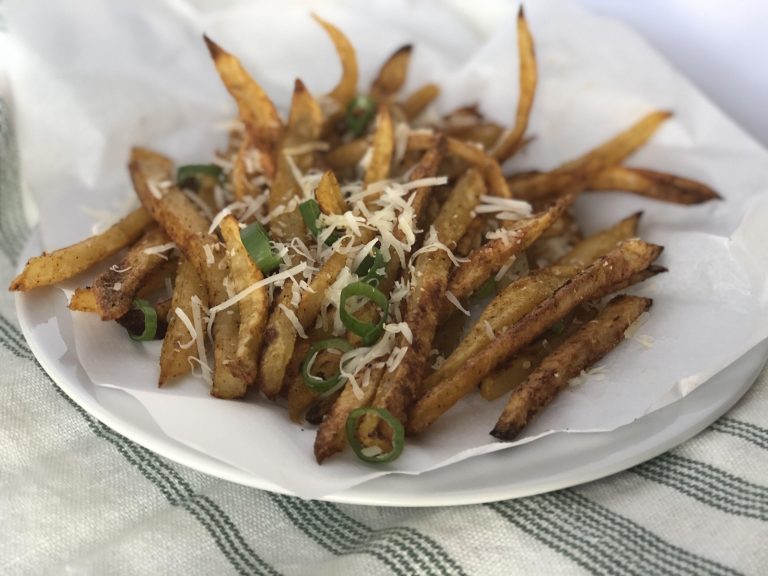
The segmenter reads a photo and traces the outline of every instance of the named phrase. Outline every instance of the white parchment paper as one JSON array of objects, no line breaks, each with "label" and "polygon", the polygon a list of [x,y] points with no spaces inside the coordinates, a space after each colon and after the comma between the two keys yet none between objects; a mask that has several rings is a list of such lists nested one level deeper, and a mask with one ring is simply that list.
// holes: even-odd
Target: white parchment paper
[{"label": "white parchment paper", "polygon": [[[152,146],[182,162],[206,160],[226,136],[222,126],[236,110],[218,79],[201,40],[203,30],[240,58],[285,111],[294,77],[301,77],[316,95],[334,86],[340,70],[331,44],[309,15],[312,9],[342,28],[356,45],[364,88],[384,58],[405,42],[416,46],[406,91],[430,80],[442,85],[441,110],[476,102],[493,119],[510,125],[517,102],[516,5],[504,2],[472,3],[422,1],[230,3],[214,9],[195,8],[181,0],[43,3],[13,0],[6,5],[12,45],[9,62],[25,181],[38,202],[44,243],[50,249],[81,239],[94,225],[94,210],[122,213],[133,198],[125,166],[131,145]],[[583,196],[576,207],[588,233],[636,211],[643,210],[642,237],[667,247],[659,263],[671,270],[634,290],[655,299],[648,321],[604,361],[604,372],[566,390],[526,431],[521,443],[554,431],[610,431],[686,395],[768,335],[768,228],[768,154],[623,25],[595,18],[566,1],[538,1],[525,6],[536,43],[540,79],[530,131],[537,138],[507,169],[550,168],[593,147],[656,107],[673,110],[675,115],[629,163],[700,179],[716,188],[726,200],[695,207],[674,206],[619,194]],[[489,403],[473,395],[443,417],[429,432],[410,442],[401,459],[387,467],[368,467],[348,453],[317,467],[312,456],[313,429],[290,424],[284,410],[256,398],[227,402],[210,398],[203,382],[189,378],[167,389],[157,390],[159,343],[134,344],[117,325],[75,313],[76,352],[89,377],[98,384],[124,389],[141,401],[167,435],[304,497],[323,497],[388,472],[418,473],[512,445],[493,441],[488,434],[505,402]]]}]

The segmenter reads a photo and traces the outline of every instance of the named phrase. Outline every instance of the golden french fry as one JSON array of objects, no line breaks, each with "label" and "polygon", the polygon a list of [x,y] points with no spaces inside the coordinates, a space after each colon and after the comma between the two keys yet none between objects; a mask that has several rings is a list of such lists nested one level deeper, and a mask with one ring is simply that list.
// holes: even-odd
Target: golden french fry
[{"label": "golden french fry", "polygon": [[70,310],[75,311],[102,314],[99,305],[93,292],[89,287],[86,288],[78,287],[71,297],[68,306]]},{"label": "golden french fry", "polygon": [[581,179],[587,181],[604,169],[619,163],[645,143],[655,132],[662,123],[672,115],[668,111],[655,111],[645,116],[637,122],[608,141],[580,157],[564,164],[553,171],[521,175],[508,180],[510,189],[514,197],[531,200],[560,194],[577,180]]},{"label": "golden french fry", "polygon": [[[372,406],[386,409],[401,422],[405,422],[409,410],[418,393],[420,377],[426,367],[437,327],[440,305],[444,300],[449,270],[452,264],[447,254],[439,249],[417,255],[411,279],[412,288],[408,296],[404,321],[412,328],[410,338],[401,334],[396,345],[407,350],[395,370],[385,372],[376,391]],[[438,241],[451,248],[463,236],[472,219],[472,211],[485,191],[483,180],[477,171],[471,169],[454,187],[433,224]],[[365,418],[360,425],[359,433],[364,437],[375,434],[386,441],[392,429],[388,426],[379,426],[374,433],[378,418]]]},{"label": "golden french fry", "polygon": [[517,23],[519,62],[519,75],[520,87],[518,103],[514,127],[501,138],[493,152],[495,158],[502,163],[515,154],[522,146],[532,108],[537,82],[537,69],[533,39],[529,29],[521,6],[518,15]]},{"label": "golden french fry", "polygon": [[338,114],[343,114],[347,107],[357,94],[358,74],[358,64],[355,50],[348,38],[337,28],[313,13],[312,17],[324,28],[334,45],[340,60],[342,68],[342,77],[334,88],[327,96],[334,101],[338,109]]},{"label": "golden french fry", "polygon": [[587,190],[596,191],[626,191],[658,200],[674,203],[688,205],[703,203],[712,200],[721,199],[720,195],[711,188],[700,182],[666,173],[651,170],[618,166],[612,166],[600,172],[590,180]]},{"label": "golden french fry", "polygon": [[315,196],[321,211],[325,214],[343,214],[346,210],[346,202],[341,192],[340,187],[335,175],[332,171],[326,171],[323,175],[315,191]]},{"label": "golden french fry", "polygon": [[522,385],[513,391],[504,410],[491,434],[501,440],[511,440],[568,385],[569,380],[578,375],[608,353],[625,338],[625,332],[634,321],[652,305],[651,299],[629,296],[619,296],[614,298],[594,320],[582,326],[580,330],[563,342],[561,346],[544,359],[541,364],[527,379]]},{"label": "golden french fry", "polygon": [[114,320],[125,314],[131,308],[134,298],[148,276],[165,261],[160,255],[144,253],[147,249],[169,243],[169,238],[161,228],[155,227],[149,229],[129,251],[120,263],[99,275],[93,282],[92,289],[98,304],[102,320]]},{"label": "golden french fry", "polygon": [[[263,286],[239,301],[240,321],[236,355],[237,368],[241,373],[242,377],[250,385],[254,384],[258,371],[258,363],[264,330],[267,324],[269,301],[267,289]],[[237,293],[264,279],[263,273],[250,256],[241,241],[240,228],[234,217],[230,215],[221,220],[220,227],[229,255],[230,267],[230,278]]]},{"label": "golden french fry", "polygon": [[[364,181],[364,185],[369,185],[375,182],[389,178],[391,165],[394,149],[394,134],[392,121],[389,107],[385,105],[380,105],[377,114],[375,130],[373,137],[372,150],[370,162],[365,170]],[[373,197],[369,197],[372,201]]]},{"label": "golden french fry", "polygon": [[400,105],[407,119],[412,120],[418,117],[439,95],[439,86],[429,83],[423,86],[408,96]]},{"label": "golden french fry", "polygon": [[184,323],[180,320],[176,310],[181,310],[190,321],[193,317],[192,302],[194,297],[198,297],[202,305],[207,305],[207,295],[204,285],[194,267],[187,259],[182,257],[177,270],[167,329],[163,342],[160,358],[160,373],[158,385],[162,386],[171,380],[189,373],[192,368],[190,358],[196,357],[197,350],[195,346],[187,345],[191,335]]},{"label": "golden french fry", "polygon": [[623,281],[648,267],[662,251],[661,247],[645,243],[637,238],[623,242],[616,248],[579,273],[517,322],[501,331],[496,338],[452,375],[428,390],[415,405],[408,420],[408,431],[413,434],[423,431],[460,399],[475,388],[485,376],[502,365],[549,327],[569,313],[583,302],[592,298],[608,287]]},{"label": "golden french fry", "polygon": [[492,149],[502,136],[504,132],[503,128],[499,125],[493,122],[479,122],[475,124],[466,126],[448,126],[443,130],[447,136],[455,138],[469,144],[481,145],[485,151]]},{"label": "golden french fry", "polygon": [[252,136],[255,146],[269,156],[273,154],[282,132],[282,122],[274,105],[264,90],[248,73],[238,59],[206,36],[203,37],[219,74],[225,86],[237,104],[240,118]]},{"label": "golden french fry", "polygon": [[362,138],[341,145],[329,151],[325,156],[325,161],[331,170],[336,172],[352,168],[357,166],[365,155],[369,147],[367,140]]},{"label": "golden french fry", "polygon": [[53,252],[30,258],[22,271],[10,284],[9,291],[27,291],[38,287],[49,286],[76,276],[135,242],[152,223],[152,218],[144,208],[138,208],[104,232],[81,241],[68,247],[62,248]]},{"label": "golden french fry", "polygon": [[[526,250],[560,215],[574,200],[575,195],[570,195],[561,199],[546,211],[530,218],[517,221],[514,227],[508,228],[508,235],[491,240],[476,250],[470,253],[468,257],[469,261],[461,264],[454,272],[450,280],[448,289],[459,301],[467,298],[487,280],[501,269],[512,258]],[[440,318],[445,318],[452,313],[452,305],[448,303],[444,307]]]},{"label": "golden french fry", "polygon": [[623,219],[612,227],[589,236],[577,244],[566,254],[556,262],[557,265],[583,267],[591,263],[597,258],[606,254],[611,250],[621,241],[637,236],[637,228],[643,212],[638,212]]},{"label": "golden french fry", "polygon": [[[173,167],[170,159],[149,150],[134,148],[132,152],[129,168],[136,192],[144,206],[195,268],[205,285],[211,309],[229,299],[224,284],[228,273],[228,261],[217,238],[208,233],[209,223],[189,198],[175,187],[171,187],[158,198],[152,191],[156,182],[168,180]],[[224,398],[236,398],[245,395],[247,384],[234,370],[238,332],[239,313],[237,309],[231,307],[216,314],[213,327],[215,365],[213,372],[212,395]]]},{"label": "golden french fry", "polygon": [[303,237],[307,230],[297,208],[290,208],[292,202],[299,202],[303,197],[301,183],[296,180],[292,164],[303,174],[314,165],[315,150],[311,148],[301,149],[305,145],[315,143],[321,136],[323,116],[319,105],[300,80],[296,80],[287,127],[279,151],[276,176],[269,193],[269,210],[274,211],[280,207],[288,207],[284,212],[271,218],[269,226],[272,238],[279,241],[289,242],[296,237]]},{"label": "golden french fry", "polygon": [[381,67],[371,89],[371,96],[377,100],[382,100],[390,97],[396,94],[402,87],[406,78],[412,51],[412,45],[404,45],[393,53]]}]

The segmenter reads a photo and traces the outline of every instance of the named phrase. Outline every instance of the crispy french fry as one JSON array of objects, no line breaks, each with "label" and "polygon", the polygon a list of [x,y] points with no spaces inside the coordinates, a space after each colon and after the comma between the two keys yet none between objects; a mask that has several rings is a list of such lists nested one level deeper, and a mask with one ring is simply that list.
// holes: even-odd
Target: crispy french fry
[{"label": "crispy french fry", "polygon": [[315,191],[315,195],[321,211],[325,214],[343,214],[346,210],[346,202],[341,192],[340,187],[335,175],[332,171],[326,171],[323,175]]},{"label": "crispy french fry", "polygon": [[338,172],[357,166],[368,150],[369,145],[366,139],[362,138],[341,145],[329,151],[325,156],[325,161],[331,170]]},{"label": "crispy french fry", "polygon": [[486,228],[486,220],[481,216],[476,216],[470,224],[464,236],[459,240],[455,252],[458,256],[465,257],[472,251],[478,248],[482,245],[483,238]]},{"label": "crispy french fry", "polygon": [[172,290],[168,290],[168,286],[172,281],[176,274],[179,261],[179,258],[173,258],[164,261],[150,273],[136,294],[140,298],[146,299],[165,289],[166,297],[170,298],[172,295]]},{"label": "crispy french fry", "polygon": [[[300,172],[304,173],[314,165],[315,150],[309,149],[301,151],[301,146],[315,142],[319,139],[322,130],[323,116],[319,105],[300,80],[296,80],[288,122],[277,160],[277,172],[269,194],[269,210],[273,211],[280,207],[290,206],[292,201],[296,202],[303,197],[301,184],[297,181],[291,164],[294,163]],[[270,230],[272,237],[276,240],[287,242],[296,237],[303,237],[307,230],[297,208],[292,208],[270,219]]]},{"label": "crispy french fry", "polygon": [[647,268],[661,254],[662,248],[636,239],[623,242],[616,248],[579,273],[517,322],[501,331],[494,340],[450,377],[428,390],[415,405],[408,421],[408,431],[412,434],[422,432],[461,398],[475,388],[486,375],[502,365],[549,327],[585,301],[591,299],[597,294]]},{"label": "crispy french fry", "polygon": [[160,373],[158,385],[162,387],[171,380],[182,376],[190,372],[192,368],[190,358],[196,357],[196,348],[187,342],[191,336],[185,325],[180,319],[176,310],[181,310],[190,321],[193,317],[192,300],[196,296],[203,305],[207,305],[207,295],[204,285],[194,267],[187,259],[182,257],[177,271],[167,330],[163,342],[160,358]]},{"label": "crispy french fry", "polygon": [[499,125],[493,122],[479,122],[473,125],[452,127],[448,126],[443,130],[447,136],[455,138],[469,144],[480,144],[484,150],[490,150],[499,140],[502,136],[504,132],[503,128]]},{"label": "crispy french fry", "polygon": [[[228,297],[224,286],[228,271],[228,262],[217,239],[208,233],[209,223],[192,202],[175,187],[171,187],[159,198],[152,193],[153,183],[169,179],[173,164],[168,158],[148,150],[135,148],[131,153],[130,170],[135,189],[142,203],[195,268],[205,285],[211,309],[226,301]],[[236,398],[245,395],[247,383],[234,372],[239,317],[237,309],[230,308],[216,314],[213,326],[215,368],[213,372],[212,395],[223,398]]]},{"label": "crispy french fry", "polygon": [[73,311],[101,314],[100,308],[93,291],[89,288],[78,287],[71,297],[68,306],[69,309]]},{"label": "crispy french fry", "polygon": [[521,6],[518,15],[517,23],[519,62],[519,72],[520,90],[514,126],[509,133],[504,135],[493,152],[495,158],[502,163],[514,155],[522,146],[532,108],[537,82],[537,69],[533,39],[529,29]]},{"label": "crispy french fry", "polygon": [[618,166],[612,166],[600,172],[594,177],[590,179],[588,189],[594,191],[626,191],[658,200],[674,203],[688,205],[697,204],[713,200],[721,199],[720,195],[711,188],[700,182],[666,173],[651,170]]},{"label": "crispy french fry", "polygon": [[418,117],[439,95],[439,86],[429,83],[423,86],[408,96],[400,105],[407,119],[412,120]]},{"label": "crispy french fry", "polygon": [[[448,289],[459,301],[467,298],[489,278],[500,270],[511,258],[527,249],[560,215],[572,202],[576,195],[570,195],[561,199],[545,212],[527,219],[518,221],[514,227],[508,228],[509,236],[493,239],[468,255],[469,261],[461,264],[455,271],[450,280]],[[441,314],[442,320],[452,313],[452,304],[446,303]]]},{"label": "crispy french fry", "polygon": [[615,225],[605,230],[601,231],[586,238],[577,244],[566,254],[556,262],[557,265],[583,267],[591,263],[597,258],[604,255],[616,246],[620,241],[637,236],[637,230],[639,222],[642,216],[642,212],[637,212],[622,220]]},{"label": "crispy french fry", "polygon": [[595,320],[587,323],[575,334],[567,339],[561,346],[543,360],[541,364],[522,385],[513,391],[504,410],[491,434],[501,440],[511,440],[539,413],[544,409],[567,384],[571,379],[603,357],[624,339],[625,332],[634,321],[652,305],[651,299],[629,296],[618,296],[611,301]]},{"label": "crispy french fry", "polygon": [[637,122],[608,141],[580,157],[564,164],[553,171],[515,176],[508,180],[510,189],[514,197],[531,200],[560,194],[578,179],[587,181],[606,168],[621,162],[649,139],[663,122],[672,115],[668,111],[655,111],[645,116]]},{"label": "crispy french fry", "polygon": [[93,282],[92,289],[97,301],[102,320],[114,320],[125,314],[129,310],[138,291],[149,274],[165,261],[156,254],[148,254],[144,251],[152,247],[168,243],[168,237],[160,227],[153,227],[148,230],[137,243],[133,245],[129,251],[116,267],[110,268],[98,276]]},{"label": "crispy french fry", "polygon": [[237,104],[240,118],[251,134],[254,145],[268,156],[272,156],[280,138],[283,126],[276,108],[266,93],[261,87],[248,73],[238,59],[206,36],[203,37],[219,74],[225,86]]},{"label": "crispy french fry", "polygon": [[381,67],[371,89],[371,96],[377,100],[381,100],[394,96],[402,87],[406,78],[412,51],[412,45],[404,45],[393,53]]},{"label": "crispy french fry", "polygon": [[[437,327],[440,304],[444,299],[451,262],[446,252],[435,250],[417,255],[414,272],[411,277],[412,287],[408,296],[404,321],[411,327],[412,333],[409,338],[401,334],[396,345],[407,350],[395,370],[385,372],[377,388],[373,406],[386,409],[401,422],[405,422],[409,410],[419,391],[419,379],[426,367]],[[438,241],[449,247],[453,246],[464,234],[472,219],[471,213],[486,189],[478,171],[470,170],[454,187],[433,225]],[[392,429],[388,426],[377,426],[378,418],[365,418],[360,425],[359,434],[365,437],[373,434],[386,441],[392,441],[388,436]]]},{"label": "crispy french fry", "polygon": [[[236,364],[242,378],[250,385],[254,384],[258,373],[258,363],[264,330],[267,324],[269,300],[266,288],[263,286],[239,301],[240,323],[236,354]],[[262,272],[248,253],[241,240],[239,226],[235,218],[230,215],[221,220],[220,227],[229,254],[230,268],[230,278],[234,286],[235,291],[239,293],[255,283],[262,281],[264,277]]]},{"label": "crispy french fry", "polygon": [[152,223],[152,218],[144,208],[138,208],[104,232],[81,241],[68,247],[63,248],[31,258],[22,271],[10,284],[9,291],[27,291],[38,287],[49,286],[76,276],[135,242]]},{"label": "crispy french fry", "polygon": [[392,121],[389,107],[385,105],[380,105],[377,114],[375,131],[373,137],[372,150],[370,163],[365,171],[364,180],[365,185],[369,185],[375,182],[389,178],[391,164],[394,150],[394,134]]},{"label": "crispy french fry", "polygon": [[[313,13],[312,17],[324,28],[334,45],[340,60],[342,68],[342,77],[334,88],[327,96],[335,102],[339,114],[343,114],[347,107],[357,94],[358,74],[358,64],[355,50],[348,38],[336,27]],[[330,116],[337,116],[337,113]]]}]

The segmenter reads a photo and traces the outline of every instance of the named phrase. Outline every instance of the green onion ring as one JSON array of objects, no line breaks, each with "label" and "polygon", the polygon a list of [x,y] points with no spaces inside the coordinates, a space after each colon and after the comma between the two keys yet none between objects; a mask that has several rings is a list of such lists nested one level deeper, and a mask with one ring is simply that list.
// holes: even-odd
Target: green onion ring
[{"label": "green onion ring", "polygon": [[[405,443],[405,437],[403,425],[387,410],[382,408],[366,407],[353,410],[349,415],[346,422],[346,433],[348,442],[359,459],[369,463],[387,463],[396,460],[402,453]],[[374,414],[389,425],[393,432],[392,439],[392,448],[390,452],[380,454],[373,456],[366,455],[363,451],[365,448],[357,437],[357,430],[360,419],[368,413]]]},{"label": "green onion ring", "polygon": [[181,166],[177,169],[177,183],[181,184],[185,181],[191,178],[195,178],[199,175],[207,176],[217,180],[221,177],[223,171],[221,167],[213,164],[194,164]]},{"label": "green onion ring", "polygon": [[279,267],[281,260],[273,252],[266,232],[264,228],[258,221],[254,221],[245,228],[241,230],[241,241],[249,254],[264,274],[268,274]]},{"label": "green onion ring", "polygon": [[[318,224],[318,219],[321,213],[321,212],[318,202],[314,199],[309,199],[299,205],[299,210],[305,224],[310,231],[316,238],[320,236],[321,230]],[[325,239],[325,245],[331,246],[341,237],[335,232]]]},{"label": "green onion ring", "polygon": [[[383,333],[383,328],[388,316],[389,301],[385,294],[362,280],[350,284],[342,289],[339,302],[339,315],[346,328],[361,337],[364,345],[369,346],[377,342]],[[357,318],[346,309],[346,301],[353,296],[362,296],[374,302],[381,309],[381,317],[378,322],[374,324],[362,321]]]},{"label": "green onion ring", "polygon": [[138,341],[147,341],[152,340],[156,337],[158,321],[156,309],[146,300],[142,299],[135,299],[133,302],[132,308],[139,310],[143,313],[144,319],[144,329],[141,335],[132,334],[129,332],[131,339]]},{"label": "green onion ring", "polygon": [[301,367],[301,372],[305,385],[312,390],[316,392],[323,393],[328,392],[338,385],[342,378],[339,372],[327,379],[322,379],[314,375],[310,372],[312,364],[318,353],[327,349],[334,349],[339,350],[343,353],[352,349],[352,345],[347,340],[340,338],[331,338],[316,342],[310,347]]},{"label": "green onion ring", "polygon": [[361,136],[375,115],[376,111],[376,105],[374,100],[367,96],[358,96],[348,106],[345,119],[346,127],[354,136]]}]

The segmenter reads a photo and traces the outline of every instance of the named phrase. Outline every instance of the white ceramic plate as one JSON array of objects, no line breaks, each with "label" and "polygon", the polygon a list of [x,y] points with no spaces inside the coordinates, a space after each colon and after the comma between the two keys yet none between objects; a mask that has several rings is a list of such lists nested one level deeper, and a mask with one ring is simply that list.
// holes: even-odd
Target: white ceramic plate
[{"label": "white ceramic plate", "polygon": [[[520,497],[554,490],[601,478],[628,468],[664,452],[698,433],[725,412],[748,390],[763,366],[768,352],[768,342],[763,342],[682,400],[610,433],[554,434],[530,443],[470,459],[420,476],[394,475],[382,477],[325,498],[330,501],[371,505],[410,506],[462,505]],[[57,287],[18,295],[16,301],[19,321],[29,345],[42,366],[63,391],[85,410],[111,428],[141,445],[172,460],[214,476],[249,486],[281,493],[289,493],[282,487],[240,470],[182,444],[166,435],[137,400],[122,391],[95,385],[87,376],[75,355],[71,323],[64,295]],[[33,234],[20,261],[41,251],[39,238]]]}]

